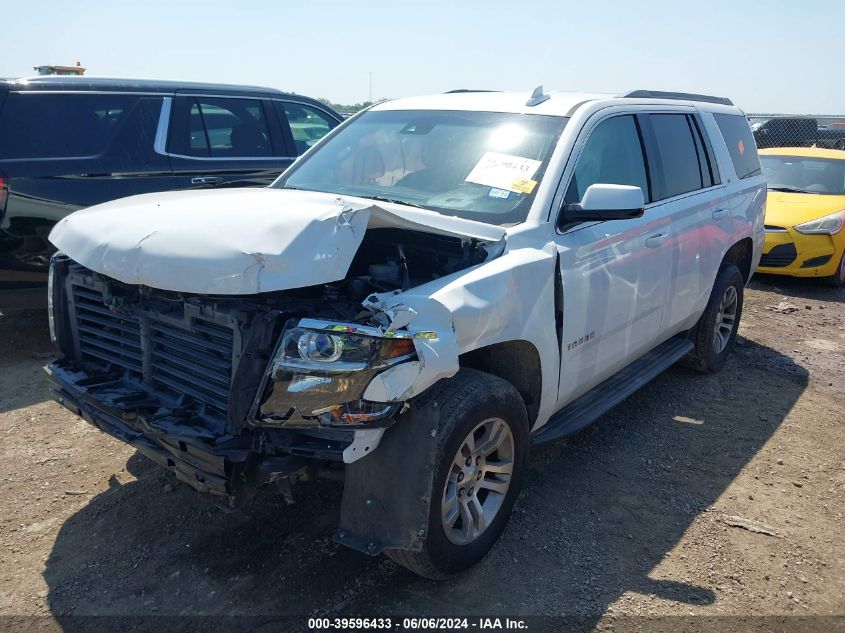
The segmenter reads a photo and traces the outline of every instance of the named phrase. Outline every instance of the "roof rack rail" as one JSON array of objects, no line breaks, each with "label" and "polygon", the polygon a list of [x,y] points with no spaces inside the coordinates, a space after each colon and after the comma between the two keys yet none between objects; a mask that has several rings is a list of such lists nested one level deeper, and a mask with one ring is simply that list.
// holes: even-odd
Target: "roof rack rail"
[{"label": "roof rack rail", "polygon": [[691,93],[642,90],[634,90],[619,96],[626,98],[645,98],[658,99],[695,101],[733,106],[733,102],[728,98]]},{"label": "roof rack rail", "polygon": [[455,89],[447,91],[443,94],[471,93],[484,93],[495,92],[499,92],[501,91],[486,89],[467,89],[463,88],[461,89]]}]

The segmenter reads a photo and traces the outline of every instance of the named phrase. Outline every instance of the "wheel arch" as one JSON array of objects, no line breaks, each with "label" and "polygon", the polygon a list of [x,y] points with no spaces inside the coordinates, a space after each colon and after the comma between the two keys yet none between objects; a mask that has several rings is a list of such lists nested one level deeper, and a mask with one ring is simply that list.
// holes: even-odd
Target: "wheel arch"
[{"label": "wheel arch", "polygon": [[739,269],[743,277],[745,284],[749,282],[752,272],[751,268],[753,255],[753,243],[751,237],[745,237],[732,245],[726,252],[722,259],[720,267],[730,263],[736,265]]},{"label": "wheel arch", "polygon": [[541,401],[542,389],[542,369],[539,351],[533,343],[525,340],[513,340],[492,344],[463,353],[459,357],[460,366],[486,372],[508,381],[519,393],[525,405],[528,416],[529,428],[533,428],[537,420]]}]

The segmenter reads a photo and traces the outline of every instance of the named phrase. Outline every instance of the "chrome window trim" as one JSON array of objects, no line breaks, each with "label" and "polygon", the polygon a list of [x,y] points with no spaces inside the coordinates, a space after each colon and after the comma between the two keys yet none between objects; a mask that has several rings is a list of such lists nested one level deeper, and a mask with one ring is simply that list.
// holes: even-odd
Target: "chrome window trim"
[{"label": "chrome window trim", "polygon": [[105,94],[118,95],[129,95],[159,97],[173,97],[173,92],[158,92],[111,90],[9,90],[8,94],[30,95],[47,94],[96,94],[101,95]]},{"label": "chrome window trim", "polygon": [[162,101],[162,105],[154,142],[154,151],[161,155],[166,155],[166,143],[172,105],[172,97],[165,97]]},{"label": "chrome window trim", "polygon": [[298,157],[275,156],[265,157],[254,157],[246,156],[242,157],[236,156],[217,157],[193,156],[170,153],[164,153],[164,155],[171,157],[189,160],[204,161],[229,161],[233,160],[242,161],[267,161],[294,160]]}]

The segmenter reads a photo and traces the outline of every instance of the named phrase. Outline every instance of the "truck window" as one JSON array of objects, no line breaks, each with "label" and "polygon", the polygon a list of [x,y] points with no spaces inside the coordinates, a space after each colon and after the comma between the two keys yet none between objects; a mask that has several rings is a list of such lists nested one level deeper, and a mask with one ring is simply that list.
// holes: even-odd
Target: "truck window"
[{"label": "truck window", "polygon": [[62,94],[14,93],[8,95],[0,120],[0,158],[7,159],[89,157],[103,154],[117,131],[125,122],[139,98],[133,95],[109,94]]},{"label": "truck window", "polygon": [[706,188],[720,183],[719,173],[711,145],[699,116],[688,115],[688,120],[692,130],[698,156],[703,186]]},{"label": "truck window", "polygon": [[261,101],[255,99],[192,97],[177,97],[175,104],[173,126],[170,132],[168,151],[173,154],[189,156],[226,158],[249,157],[269,157],[273,155],[268,128]]},{"label": "truck window", "polygon": [[646,201],[650,201],[650,197],[642,144],[636,121],[632,115],[624,115],[610,118],[599,123],[590,134],[579,157],[565,197],[567,203],[578,203],[590,185],[599,183],[637,186],[642,189]]},{"label": "truck window", "polygon": [[655,197],[657,201],[700,189],[704,186],[698,152],[688,117],[684,114],[651,114],[649,117],[654,135],[660,162],[659,176],[656,180],[659,184]]},{"label": "truck window", "polygon": [[314,108],[302,104],[287,102],[283,102],[283,108],[289,123],[298,155],[302,154],[333,128],[337,125],[336,121]]},{"label": "truck window", "polygon": [[761,174],[761,168],[756,145],[747,119],[743,115],[713,114],[714,118],[720,130],[728,148],[737,177],[741,179]]}]

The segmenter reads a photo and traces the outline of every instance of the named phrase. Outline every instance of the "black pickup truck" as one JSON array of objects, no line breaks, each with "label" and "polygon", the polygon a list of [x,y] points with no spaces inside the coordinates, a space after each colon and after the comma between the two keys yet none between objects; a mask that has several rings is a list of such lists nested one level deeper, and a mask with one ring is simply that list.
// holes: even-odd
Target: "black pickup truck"
[{"label": "black pickup truck", "polygon": [[57,221],[75,210],[126,196],[143,193],[182,189],[266,186],[324,134],[341,122],[341,116],[316,100],[267,88],[199,83],[55,76],[16,80],[0,79],[0,311],[46,306],[46,280],[52,248],[46,238]]}]

